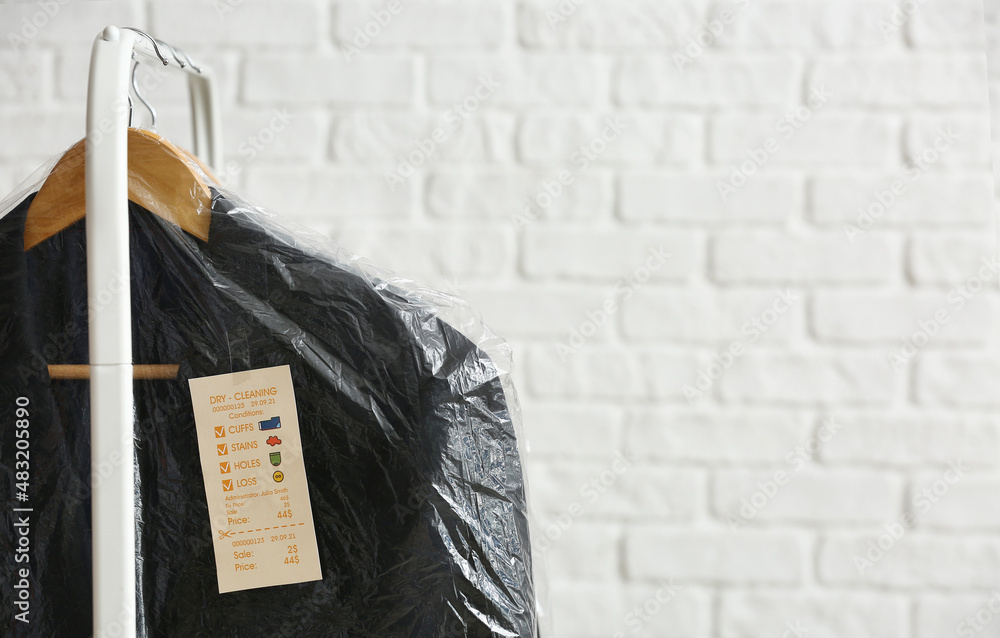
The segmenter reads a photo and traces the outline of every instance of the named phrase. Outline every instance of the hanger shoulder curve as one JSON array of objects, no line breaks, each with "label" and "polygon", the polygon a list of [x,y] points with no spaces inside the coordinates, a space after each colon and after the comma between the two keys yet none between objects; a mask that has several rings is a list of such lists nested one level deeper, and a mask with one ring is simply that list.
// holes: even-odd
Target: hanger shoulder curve
[{"label": "hanger shoulder curve", "polygon": [[[212,202],[211,190],[202,175],[191,166],[195,162],[208,176],[212,175],[197,159],[158,135],[149,131],[132,128],[128,130],[128,199],[203,240],[208,240]],[[29,207],[25,224],[24,247],[26,251],[69,226],[85,216],[85,140],[81,140],[66,152],[51,171]]]}]

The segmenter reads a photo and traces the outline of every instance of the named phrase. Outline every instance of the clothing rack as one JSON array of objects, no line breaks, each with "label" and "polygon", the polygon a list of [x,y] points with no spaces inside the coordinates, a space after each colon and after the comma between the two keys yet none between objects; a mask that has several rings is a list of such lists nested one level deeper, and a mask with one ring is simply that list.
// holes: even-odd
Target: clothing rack
[{"label": "clothing rack", "polygon": [[[135,540],[134,413],[130,286],[112,292],[109,282],[130,281],[129,252],[127,131],[130,123],[130,61],[160,65],[188,75],[194,131],[194,152],[212,167],[220,166],[220,131],[213,76],[208,68],[194,64],[185,53],[134,28],[109,26],[96,38],[92,51],[87,102],[85,171],[89,343],[92,493],[93,635],[135,636],[136,567]],[[110,476],[94,481],[95,470],[111,462],[116,468]]]}]

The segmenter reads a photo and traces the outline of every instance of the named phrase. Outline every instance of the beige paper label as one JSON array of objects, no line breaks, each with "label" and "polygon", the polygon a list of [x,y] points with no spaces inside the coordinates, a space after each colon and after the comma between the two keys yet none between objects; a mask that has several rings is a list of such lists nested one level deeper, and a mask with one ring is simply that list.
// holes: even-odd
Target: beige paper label
[{"label": "beige paper label", "polygon": [[322,576],[305,470],[290,368],[286,365],[189,380],[199,445],[199,450],[213,535],[219,589],[220,593],[319,580]]}]

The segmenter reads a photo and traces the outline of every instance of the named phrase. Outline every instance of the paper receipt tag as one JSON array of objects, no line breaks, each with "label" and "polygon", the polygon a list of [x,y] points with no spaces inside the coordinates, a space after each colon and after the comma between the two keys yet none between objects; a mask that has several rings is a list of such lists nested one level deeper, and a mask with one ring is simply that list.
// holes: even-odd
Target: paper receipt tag
[{"label": "paper receipt tag", "polygon": [[193,379],[189,380],[212,532],[220,593],[319,580],[322,576],[305,470],[290,369],[287,365]]}]

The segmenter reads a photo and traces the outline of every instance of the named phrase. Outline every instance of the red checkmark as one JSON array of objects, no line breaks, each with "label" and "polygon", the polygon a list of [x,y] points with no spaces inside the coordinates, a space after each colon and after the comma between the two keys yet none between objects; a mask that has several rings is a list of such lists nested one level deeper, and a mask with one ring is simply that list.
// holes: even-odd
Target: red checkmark
[{"label": "red checkmark", "polygon": [[218,444],[217,446],[217,450],[218,456],[228,455],[227,449],[227,445],[225,444]]},{"label": "red checkmark", "polygon": [[214,428],[216,438],[221,438],[225,437],[225,426],[220,426]]},{"label": "red checkmark", "polygon": [[220,465],[220,473],[224,474],[232,472],[231,471],[231,469],[230,462],[221,462]]},{"label": "red checkmark", "polygon": [[222,480],[223,488],[224,492],[232,491],[233,490],[232,479]]}]

